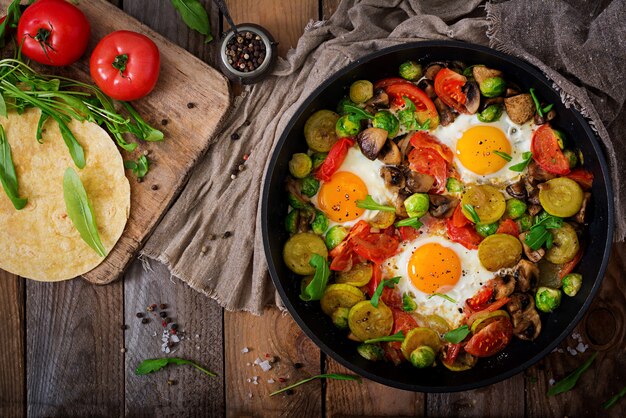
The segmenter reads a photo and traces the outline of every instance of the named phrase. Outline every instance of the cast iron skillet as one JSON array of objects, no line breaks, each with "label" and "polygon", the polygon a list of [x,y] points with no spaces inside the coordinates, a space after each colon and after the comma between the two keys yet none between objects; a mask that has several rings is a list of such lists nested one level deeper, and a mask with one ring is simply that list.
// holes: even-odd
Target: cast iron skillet
[{"label": "cast iron skillet", "polygon": [[[375,52],[339,71],[315,90],[303,103],[285,129],[274,151],[267,171],[262,198],[262,230],[266,255],[271,276],[287,308],[301,328],[323,351],[348,368],[369,379],[405,390],[425,392],[446,392],[467,390],[491,384],[515,375],[538,361],[553,350],[570,333],[585,313],[602,281],[608,261],[613,233],[613,204],[610,178],[606,162],[599,145],[590,127],[578,112],[564,107],[550,80],[535,68],[515,58],[488,48],[454,41],[430,41],[403,44]],[[441,60],[460,60],[469,65],[482,64],[502,70],[508,78],[514,80],[526,91],[532,86],[546,102],[555,104],[557,117],[552,124],[565,132],[568,138],[572,138],[584,154],[585,167],[593,172],[595,179],[593,184],[591,209],[588,214],[589,226],[585,237],[586,251],[577,270],[584,276],[582,290],[573,298],[564,296],[560,309],[549,315],[542,315],[542,332],[534,342],[515,340],[499,355],[479,361],[473,369],[463,372],[452,372],[442,367],[416,369],[406,362],[397,367],[387,362],[371,362],[362,358],[356,351],[356,343],[346,338],[346,333],[334,327],[329,317],[323,314],[317,302],[305,303],[299,299],[300,279],[287,268],[282,259],[282,251],[288,235],[284,228],[284,220],[287,210],[284,182],[288,172],[288,162],[294,152],[305,152],[307,147],[303,137],[303,126],[308,117],[318,109],[335,109],[337,103],[346,93],[346,86],[356,79],[376,80],[388,76],[396,76],[399,64],[409,59],[425,62]]]}]

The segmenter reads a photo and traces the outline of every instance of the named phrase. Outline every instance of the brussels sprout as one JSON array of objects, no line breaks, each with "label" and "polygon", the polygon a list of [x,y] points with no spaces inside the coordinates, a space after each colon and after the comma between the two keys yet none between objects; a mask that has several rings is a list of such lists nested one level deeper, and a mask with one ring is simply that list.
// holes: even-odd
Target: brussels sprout
[{"label": "brussels sprout", "polygon": [[557,139],[557,143],[558,143],[560,149],[562,150],[565,148],[566,142],[566,138],[565,134],[561,131],[556,129],[552,129]]},{"label": "brussels sprout", "polygon": [[414,61],[406,61],[400,65],[399,70],[399,74],[401,77],[411,81],[420,79],[422,76],[422,66]]},{"label": "brussels sprout", "polygon": [[503,95],[506,90],[506,82],[500,77],[491,77],[482,81],[479,86],[481,91],[482,95],[489,98],[498,96]]},{"label": "brussels sprout", "polygon": [[454,178],[451,177],[447,179],[446,186],[447,191],[451,193],[459,193],[463,191],[464,189],[463,183],[458,180]]},{"label": "brussels sprout", "polygon": [[334,225],[327,233],[325,239],[326,245],[329,250],[334,248],[345,239],[349,232],[348,229],[340,225]]},{"label": "brussels sprout", "polygon": [[417,308],[417,304],[413,298],[408,294],[407,293],[403,293],[402,299],[403,305],[403,310],[407,312],[412,312],[416,310]]},{"label": "brussels sprout", "polygon": [[360,121],[356,120],[349,115],[344,115],[337,120],[336,127],[336,134],[339,138],[344,137],[354,137],[359,133],[360,129]]},{"label": "brussels sprout", "polygon": [[373,344],[367,344],[363,343],[365,344],[360,344],[357,348],[357,352],[364,358],[371,361],[381,361],[384,357],[384,350],[380,346]]},{"label": "brussels sprout", "polygon": [[419,218],[425,215],[428,211],[430,203],[428,194],[424,193],[416,193],[405,199],[404,203],[407,213],[409,217],[415,217]]},{"label": "brussels sprout", "polygon": [[498,224],[499,223],[495,222],[494,223],[484,224],[479,224],[475,225],[476,231],[483,237],[487,237],[487,236],[495,234],[498,228]]},{"label": "brussels sprout", "polygon": [[312,160],[307,154],[303,153],[295,153],[292,157],[288,164],[291,175],[297,178],[303,178],[309,175],[311,171],[312,167]]},{"label": "brussels sprout", "polygon": [[314,153],[311,157],[313,166],[312,169],[315,170],[320,167],[325,160],[328,154],[326,153]]},{"label": "brussels sprout", "polygon": [[291,234],[295,233],[297,229],[299,218],[299,211],[297,210],[293,210],[288,213],[288,214],[285,219],[285,229]]},{"label": "brussels sprout", "polygon": [[399,122],[395,115],[385,109],[376,113],[372,122],[373,127],[378,128],[385,129],[388,133],[388,137],[392,138],[396,136],[399,130]]},{"label": "brussels sprout", "polygon": [[311,222],[311,227],[313,232],[319,235],[323,235],[328,228],[329,223],[328,219],[324,213],[320,211],[316,211],[315,217],[312,223]]},{"label": "brussels sprout", "polygon": [[338,307],[331,315],[332,322],[337,328],[342,329],[348,329],[348,316],[350,309],[345,307]]},{"label": "brussels sprout", "polygon": [[319,189],[320,184],[318,180],[315,178],[310,176],[305,178],[302,181],[301,190],[302,194],[311,197],[315,195]]},{"label": "brussels sprout", "polygon": [[533,224],[533,218],[530,214],[525,214],[516,220],[521,232],[524,232],[529,230]]},{"label": "brussels sprout", "polygon": [[578,158],[575,152],[569,149],[565,149],[563,152],[564,156],[568,159],[570,169],[571,169],[575,168],[578,163]]},{"label": "brussels sprout", "polygon": [[355,103],[363,103],[373,97],[373,85],[370,81],[366,80],[356,80],[350,87],[349,96],[351,101]]},{"label": "brussels sprout", "polygon": [[581,287],[582,283],[582,275],[578,273],[571,273],[567,275],[562,279],[562,289],[564,293],[568,296],[573,297],[577,294]]},{"label": "brussels sprout", "polygon": [[347,105],[355,105],[355,103],[351,101],[348,97],[343,97],[345,98],[341,99],[337,106],[337,113],[341,115],[344,115],[348,113],[344,106]]},{"label": "brussels sprout", "polygon": [[434,363],[435,359],[435,351],[430,347],[425,345],[417,348],[411,352],[410,357],[410,361],[413,366],[419,368],[425,368],[430,366]]},{"label": "brussels sprout", "polygon": [[303,209],[308,207],[308,204],[300,197],[292,193],[288,193],[288,197],[287,197],[289,205],[293,208],[296,209]]},{"label": "brussels sprout", "polygon": [[561,299],[561,290],[542,286],[538,288],[535,296],[535,300],[536,306],[540,311],[548,313],[553,311],[560,305]]},{"label": "brussels sprout", "polygon": [[481,112],[477,116],[478,120],[484,123],[489,123],[498,121],[502,114],[503,109],[501,105],[497,104],[493,104],[488,106]]},{"label": "brussels sprout", "polygon": [[526,203],[518,199],[509,199],[506,203],[506,212],[509,216],[511,218],[515,220],[521,217],[526,211],[527,207]]}]

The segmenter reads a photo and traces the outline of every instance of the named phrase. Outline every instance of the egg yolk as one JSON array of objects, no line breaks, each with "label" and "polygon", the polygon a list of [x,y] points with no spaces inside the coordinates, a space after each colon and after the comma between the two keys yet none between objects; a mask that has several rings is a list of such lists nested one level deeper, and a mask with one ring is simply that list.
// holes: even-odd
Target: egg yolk
[{"label": "egg yolk", "polygon": [[368,194],[367,188],[365,184],[359,177],[352,173],[348,172],[337,172],[332,175],[330,181],[323,183],[318,194],[318,206],[327,216],[331,220],[339,223],[354,220],[361,216],[365,210],[356,206],[356,200],[365,200]]},{"label": "egg yolk", "polygon": [[461,275],[461,263],[457,254],[451,249],[440,244],[434,243],[428,243],[416,249],[411,256],[408,265],[408,272],[410,280],[417,289],[427,294],[438,293],[444,293],[453,287],[458,281]]},{"label": "egg yolk", "polygon": [[511,145],[505,134],[499,128],[488,126],[475,126],[465,131],[457,143],[456,151],[458,158],[463,166],[474,173],[481,175],[485,175],[495,173],[504,167],[507,161],[493,151],[499,151],[511,155]]}]

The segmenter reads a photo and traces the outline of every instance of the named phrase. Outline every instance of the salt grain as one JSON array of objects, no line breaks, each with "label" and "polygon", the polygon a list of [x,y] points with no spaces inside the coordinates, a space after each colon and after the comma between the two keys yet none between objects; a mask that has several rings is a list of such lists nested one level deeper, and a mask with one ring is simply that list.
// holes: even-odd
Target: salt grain
[{"label": "salt grain", "polygon": [[573,356],[576,356],[578,353],[579,352],[575,349],[571,347],[567,347],[567,351]]},{"label": "salt grain", "polygon": [[275,383],[275,380],[271,378],[267,380],[268,385],[269,384],[271,384]]},{"label": "salt grain", "polygon": [[170,339],[172,342],[176,343],[180,342],[180,338],[176,335],[172,335]]},{"label": "salt grain", "polygon": [[253,396],[254,395],[250,392],[249,394],[248,392],[248,397],[251,399]]},{"label": "salt grain", "polygon": [[549,385],[552,386],[555,384],[555,379],[549,379]]},{"label": "salt grain", "polygon": [[242,347],[241,353],[245,353],[244,354],[249,352],[250,351],[248,347],[244,347],[243,349]]},{"label": "salt grain", "polygon": [[264,361],[259,357],[258,356],[256,360],[255,358],[254,364],[257,365],[261,364]]},{"label": "salt grain", "polygon": [[266,372],[273,368],[272,367],[269,361],[267,360],[260,363],[259,364],[263,371]]},{"label": "salt grain", "polygon": [[251,381],[250,377],[249,379],[248,377],[247,382],[250,383]]},{"label": "salt grain", "polygon": [[587,350],[588,346],[588,345],[581,342],[580,341],[576,348],[577,351],[581,353],[583,353]]}]

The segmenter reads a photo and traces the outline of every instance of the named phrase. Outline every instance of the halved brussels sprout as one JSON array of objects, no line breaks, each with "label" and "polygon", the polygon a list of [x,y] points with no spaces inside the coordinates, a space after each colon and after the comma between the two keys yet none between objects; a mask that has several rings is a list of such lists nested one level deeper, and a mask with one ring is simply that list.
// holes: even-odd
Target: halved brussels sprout
[{"label": "halved brussels sprout", "polygon": [[315,218],[311,224],[311,228],[313,232],[319,235],[323,235],[328,228],[329,223],[328,219],[324,213],[316,209]]},{"label": "halved brussels sprout", "polygon": [[357,345],[357,352],[364,358],[371,361],[381,361],[384,357],[384,352],[383,348],[378,345],[374,344],[364,344]]},{"label": "halved brussels sprout", "polygon": [[478,120],[484,123],[488,123],[495,122],[499,120],[502,114],[503,110],[502,106],[498,104],[493,104],[488,106],[481,112],[477,116]]},{"label": "halved brussels sprout", "polygon": [[536,293],[535,298],[535,302],[537,309],[543,312],[549,313],[555,310],[560,305],[561,299],[561,290],[545,287],[539,287]]},{"label": "halved brussels sprout", "polygon": [[373,85],[370,81],[366,80],[356,80],[350,87],[349,96],[353,103],[363,103],[373,97]]},{"label": "halved brussels sprout", "polygon": [[376,113],[372,122],[373,127],[380,128],[386,130],[389,138],[394,138],[397,134],[399,130],[399,122],[396,116],[390,112],[386,110],[381,110]]},{"label": "halved brussels sprout", "polygon": [[315,195],[319,189],[320,183],[317,179],[311,176],[308,176],[302,180],[301,189],[301,193],[306,196],[311,197]]},{"label": "halved brussels sprout", "polygon": [[422,66],[414,61],[406,61],[400,65],[399,70],[399,74],[401,77],[411,81],[420,79],[423,75]]},{"label": "halved brussels sprout", "polygon": [[411,352],[410,357],[410,361],[413,366],[419,368],[425,368],[433,365],[435,358],[435,352],[431,347],[427,346],[420,346]]},{"label": "halved brussels sprout", "polygon": [[297,178],[302,178],[306,177],[310,174],[312,167],[312,160],[307,154],[303,153],[295,153],[292,157],[288,164],[291,175]]},{"label": "halved brussels sprout", "polygon": [[526,203],[521,200],[517,199],[509,199],[506,203],[506,212],[510,218],[515,220],[519,218],[526,212],[527,208]]},{"label": "halved brussels sprout", "polygon": [[348,320],[349,308],[343,307],[339,307],[331,314],[331,318],[333,323],[337,328],[342,329],[348,329]]},{"label": "halved brussels sprout", "polygon": [[500,77],[491,77],[482,81],[479,85],[480,90],[482,95],[489,98],[494,97],[500,96],[504,94],[506,90],[506,83],[504,79]]},{"label": "halved brussels sprout", "polygon": [[571,273],[562,278],[562,289],[565,294],[571,297],[573,297],[577,294],[580,289],[582,285],[582,275],[578,273]]},{"label": "halved brussels sprout", "polygon": [[336,133],[337,137],[354,137],[359,133],[360,129],[360,122],[351,115],[345,115],[340,117],[337,121],[336,126]]},{"label": "halved brussels sprout", "polygon": [[326,244],[328,248],[332,250],[334,248],[345,239],[349,232],[348,229],[340,225],[336,225],[332,227],[327,233],[325,239]]},{"label": "halved brussels sprout", "polygon": [[424,193],[416,193],[405,199],[404,204],[406,210],[409,217],[415,217],[419,218],[423,216],[428,212],[430,205],[430,200],[428,194]]}]

